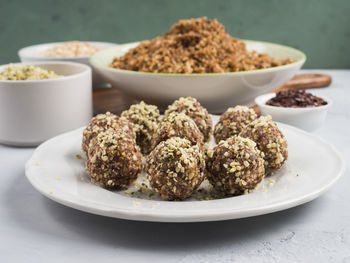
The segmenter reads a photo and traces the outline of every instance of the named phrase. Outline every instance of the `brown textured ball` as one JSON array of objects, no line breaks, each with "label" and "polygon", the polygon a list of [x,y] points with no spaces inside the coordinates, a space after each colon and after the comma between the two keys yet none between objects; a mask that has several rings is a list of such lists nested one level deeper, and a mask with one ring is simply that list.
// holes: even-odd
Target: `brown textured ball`
[{"label": "brown textured ball", "polygon": [[226,112],[222,114],[218,122],[215,126],[214,133],[215,142],[217,143],[222,140],[225,140],[230,137],[239,134],[248,124],[256,119],[257,115],[254,110],[248,107],[239,105],[235,107],[228,108]]},{"label": "brown textured ball", "polygon": [[154,133],[158,128],[159,123],[160,119],[160,114],[157,106],[147,104],[142,101],[138,104],[131,105],[129,109],[124,112],[120,115],[126,118],[133,123],[133,125],[136,135],[136,142],[140,147],[143,154],[148,154],[151,149],[151,141]]},{"label": "brown textured ball", "polygon": [[193,145],[198,144],[199,147],[203,152],[204,148],[204,141],[203,136],[193,119],[192,119],[183,113],[179,113],[173,112],[164,120],[160,124],[158,129],[155,133],[152,140],[152,150],[162,141],[164,141],[172,137],[176,137],[185,138],[189,140]]},{"label": "brown textured ball", "polygon": [[86,166],[92,182],[109,189],[115,189],[126,188],[135,180],[142,170],[142,157],[139,148],[136,144],[136,142],[125,135],[122,131],[113,129],[112,128],[101,132],[92,139],[88,152],[88,157],[86,161]]},{"label": "brown textured ball", "polygon": [[277,126],[272,120],[271,116],[262,116],[257,119],[249,124],[240,134],[240,136],[249,138],[256,142],[259,150],[264,154],[265,166],[265,172],[268,174],[281,168],[287,159],[288,158],[287,141],[282,133]]},{"label": "brown textured ball", "polygon": [[256,144],[252,140],[234,135],[236,136],[231,137],[226,140],[222,140],[212,149],[207,151],[207,175],[208,179],[211,183],[216,191],[224,195],[238,195],[243,193],[248,190],[252,190],[261,182],[264,177],[264,161],[260,154],[259,150],[256,148]]},{"label": "brown textured ball", "polygon": [[211,133],[212,135],[212,117],[205,108],[201,106],[199,102],[195,98],[189,97],[182,97],[170,104],[164,114],[165,119],[173,112],[184,112],[185,114],[193,119],[202,133],[204,137],[204,141],[207,142],[210,138]]},{"label": "brown textured ball", "polygon": [[191,142],[185,138],[173,137],[165,141],[162,141],[150,154],[147,158],[146,165],[147,176],[150,182],[150,186],[158,192],[163,200],[182,200],[187,198],[197,189],[204,179],[205,164],[202,153],[199,149],[198,145],[193,146]]},{"label": "brown textured ball", "polygon": [[112,128],[116,130],[122,130],[129,139],[135,140],[136,136],[133,130],[132,125],[127,119],[118,116],[109,112],[104,113],[106,114],[99,114],[92,118],[86,128],[84,129],[83,134],[82,147],[83,151],[87,154],[90,142],[91,142],[92,138],[96,137],[99,133],[107,130],[108,129]]}]

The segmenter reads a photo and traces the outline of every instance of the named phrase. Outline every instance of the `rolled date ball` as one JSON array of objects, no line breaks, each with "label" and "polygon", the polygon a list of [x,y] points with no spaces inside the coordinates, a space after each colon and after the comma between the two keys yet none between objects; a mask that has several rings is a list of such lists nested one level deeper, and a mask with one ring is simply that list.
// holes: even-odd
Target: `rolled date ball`
[{"label": "rolled date ball", "polygon": [[201,106],[199,102],[195,98],[189,97],[182,97],[170,104],[164,114],[165,119],[173,112],[184,112],[188,116],[194,120],[199,129],[202,133],[204,137],[204,142],[208,142],[212,133],[212,117],[205,108]]},{"label": "rolled date ball", "polygon": [[288,157],[287,142],[284,136],[277,126],[272,120],[271,116],[262,116],[257,119],[248,125],[246,127],[240,134],[240,136],[249,138],[256,142],[258,148],[264,155],[265,172],[269,174],[281,168],[287,159]]},{"label": "rolled date ball", "polygon": [[256,148],[256,144],[252,140],[234,135],[236,136],[231,137],[226,140],[222,140],[212,149],[207,151],[207,160],[206,164],[207,170],[207,178],[217,192],[223,195],[238,195],[253,189],[261,182],[264,177],[264,161],[260,154],[259,150]]},{"label": "rolled date ball", "polygon": [[230,137],[239,134],[248,124],[256,119],[257,115],[254,110],[248,107],[244,106],[239,106],[228,108],[226,112],[222,114],[219,120],[214,129],[214,134],[215,142],[217,143],[221,140],[225,140]]},{"label": "rolled date ball", "polygon": [[137,177],[142,172],[142,160],[140,150],[135,141],[131,139],[119,130],[115,130],[111,128],[105,131],[100,132],[97,136],[92,139],[88,152],[88,157],[86,163],[86,165],[91,181],[105,188],[112,189],[120,189],[128,187]]},{"label": "rolled date ball", "polygon": [[99,114],[92,118],[87,126],[83,132],[82,149],[87,154],[90,142],[91,142],[92,138],[96,137],[99,133],[108,129],[112,128],[116,130],[122,130],[129,139],[135,140],[136,136],[131,123],[126,119],[109,112],[104,113],[106,114]]},{"label": "rolled date ball", "polygon": [[198,145],[194,145],[188,140],[184,138],[174,137],[160,143],[156,147],[147,158],[146,163],[146,170],[150,185],[157,192],[158,192],[163,200],[182,200],[188,198],[197,189],[204,179],[205,164],[202,153],[199,149]]},{"label": "rolled date ball", "polygon": [[126,118],[133,123],[134,130],[136,134],[136,142],[140,146],[142,154],[148,154],[151,149],[151,142],[154,132],[157,130],[160,119],[160,114],[157,106],[147,104],[142,101],[138,104],[131,105],[129,109],[124,112],[120,115]]},{"label": "rolled date ball", "polygon": [[158,129],[155,133],[152,140],[152,149],[154,149],[159,143],[168,139],[172,137],[178,137],[187,139],[194,145],[198,144],[199,148],[204,151],[204,141],[203,136],[193,119],[192,119],[183,113],[179,113],[173,112],[165,119],[161,122]]}]

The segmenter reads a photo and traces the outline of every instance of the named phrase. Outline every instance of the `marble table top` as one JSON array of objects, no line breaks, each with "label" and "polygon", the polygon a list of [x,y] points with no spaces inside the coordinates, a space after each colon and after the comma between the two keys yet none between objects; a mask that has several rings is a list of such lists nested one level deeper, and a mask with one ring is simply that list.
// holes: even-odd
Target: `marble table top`
[{"label": "marble table top", "polygon": [[[350,262],[350,172],[348,167],[339,182],[326,193],[312,202],[287,210],[267,215],[243,219],[218,222],[179,224],[137,222],[107,218],[78,211],[58,204],[42,196],[29,184],[24,174],[24,164],[35,149],[0,146],[0,175],[1,179],[0,190],[0,262],[115,262],[168,262],[320,262]],[[301,72],[323,72],[331,75],[334,79],[330,88],[314,90],[314,94],[325,95],[333,99],[334,103],[327,117],[325,125],[315,133],[334,145],[342,155],[346,163],[350,160],[350,70],[311,70]]]}]

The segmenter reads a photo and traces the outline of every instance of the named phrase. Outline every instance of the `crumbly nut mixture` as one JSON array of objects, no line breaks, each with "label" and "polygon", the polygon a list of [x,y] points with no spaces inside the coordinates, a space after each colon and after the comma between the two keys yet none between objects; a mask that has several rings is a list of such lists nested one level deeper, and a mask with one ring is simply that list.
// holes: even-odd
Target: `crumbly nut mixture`
[{"label": "crumbly nut mixture", "polygon": [[73,41],[68,41],[70,42],[66,42],[58,44],[39,53],[40,56],[49,57],[62,57],[81,56],[91,55],[94,53],[100,50],[100,48],[92,45],[91,44],[87,42]]},{"label": "crumbly nut mixture", "polygon": [[208,150],[207,155],[207,177],[212,184],[215,190],[225,195],[238,195],[253,189],[261,182],[264,177],[265,170],[264,169],[264,161],[259,150],[256,148],[256,143],[249,139],[234,135],[236,136],[231,137],[226,140],[222,140],[212,149]]},{"label": "crumbly nut mixture", "polygon": [[87,127],[84,129],[83,133],[82,148],[85,153],[87,153],[90,146],[91,140],[95,137],[100,133],[109,129],[112,128],[116,130],[122,130],[128,138],[132,140],[136,140],[136,136],[131,123],[125,118],[121,117],[109,112],[104,113],[106,114],[99,114],[92,118],[89,123]]},{"label": "crumbly nut mixture", "polygon": [[188,198],[197,189],[204,179],[205,164],[202,153],[199,149],[198,145],[194,145],[188,140],[184,138],[173,137],[165,141],[162,141],[150,154],[147,158],[146,163],[146,170],[148,179],[151,187],[155,189],[160,195],[163,200],[182,200]]},{"label": "crumbly nut mixture", "polygon": [[158,128],[160,119],[160,114],[157,106],[147,104],[142,101],[139,104],[131,105],[129,109],[123,112],[122,112],[121,116],[127,118],[133,125],[134,130],[136,134],[136,142],[140,147],[143,154],[148,154],[151,149],[151,141],[155,132]]},{"label": "crumbly nut mixture", "polygon": [[127,188],[137,177],[142,171],[142,157],[139,148],[136,144],[135,141],[128,136],[121,130],[117,130],[110,128],[97,134],[96,136],[92,138],[88,151],[86,165],[88,172],[92,182],[109,189]]},{"label": "crumbly nut mixture", "polygon": [[166,73],[217,73],[243,71],[269,68],[291,63],[294,61],[290,58],[279,60],[273,58],[266,54],[258,53],[254,51],[248,51],[244,42],[238,39],[232,38],[225,30],[224,26],[215,20],[210,20],[204,17],[195,19],[181,20],[171,27],[170,31],[149,41],[143,41],[136,47],[128,51],[123,57],[115,57],[110,67],[136,71]]},{"label": "crumbly nut mixture", "polygon": [[53,71],[48,70],[38,67],[30,65],[16,65],[10,64],[9,66],[5,68],[1,73],[0,71],[0,80],[36,80],[51,79],[55,78],[64,77],[62,76],[57,74]]},{"label": "crumbly nut mixture", "polygon": [[201,106],[201,105],[195,98],[191,97],[182,97],[170,104],[164,114],[165,120],[173,112],[178,112],[178,113],[182,112],[194,120],[199,129],[202,133],[204,137],[205,142],[209,141],[210,137],[212,133],[212,117],[205,108]]},{"label": "crumbly nut mixture", "polygon": [[239,106],[227,108],[227,111],[222,114],[218,122],[215,126],[214,130],[214,134],[215,142],[217,143],[222,140],[225,140],[230,137],[239,134],[248,124],[256,119],[257,115],[253,109],[243,106],[237,105]]},{"label": "crumbly nut mixture", "polygon": [[152,140],[152,150],[162,141],[164,141],[172,137],[178,137],[187,139],[194,145],[198,144],[199,147],[203,152],[204,148],[204,139],[203,135],[197,126],[193,119],[192,119],[182,112],[181,113],[171,112],[167,118],[160,123],[159,127],[155,133]]},{"label": "crumbly nut mixture", "polygon": [[271,116],[262,116],[257,119],[246,126],[246,127],[240,134],[240,136],[249,138],[257,143],[258,149],[264,154],[265,166],[265,170],[267,174],[269,174],[281,168],[287,159],[288,158],[287,141],[282,133],[277,126],[272,120]]}]

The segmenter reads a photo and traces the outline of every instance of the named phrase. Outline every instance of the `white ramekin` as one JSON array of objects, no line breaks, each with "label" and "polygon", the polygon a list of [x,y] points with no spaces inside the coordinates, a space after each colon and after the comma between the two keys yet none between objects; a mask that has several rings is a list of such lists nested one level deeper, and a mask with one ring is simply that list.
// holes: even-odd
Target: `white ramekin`
[{"label": "white ramekin", "polygon": [[320,106],[314,107],[302,108],[298,108],[280,107],[267,105],[266,102],[271,98],[275,97],[276,93],[269,93],[256,97],[255,102],[259,107],[260,111],[262,115],[271,115],[273,120],[292,125],[300,128],[307,131],[312,131],[316,130],[321,127],[325,120],[328,110],[332,103],[330,99],[323,96],[319,96],[327,102],[327,105]]},{"label": "white ramekin", "polygon": [[[56,73],[65,76],[60,78],[41,80],[21,80],[17,81],[5,80],[0,80],[0,143],[18,146],[35,146],[55,135],[86,125],[92,116],[92,83],[91,70],[88,66],[81,64],[69,62],[32,62],[31,65],[37,66],[48,70],[52,70]],[[0,65],[0,72],[9,66],[10,65]],[[12,64],[15,65],[24,65],[24,63]]]}]

